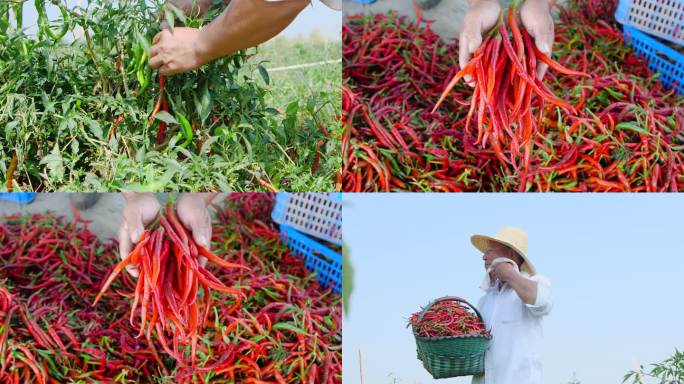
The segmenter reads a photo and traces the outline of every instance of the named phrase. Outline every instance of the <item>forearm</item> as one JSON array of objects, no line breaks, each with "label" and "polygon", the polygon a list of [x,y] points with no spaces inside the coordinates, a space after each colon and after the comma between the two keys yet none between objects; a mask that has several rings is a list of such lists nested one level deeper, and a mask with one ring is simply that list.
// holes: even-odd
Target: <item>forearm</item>
[{"label": "forearm", "polygon": [[535,304],[537,297],[537,282],[533,281],[518,273],[516,273],[508,279],[507,283],[513,288],[524,303],[532,305]]},{"label": "forearm", "polygon": [[275,36],[288,26],[301,11],[309,4],[311,0],[292,0],[277,2],[268,2],[264,0],[232,0],[224,12],[215,20],[203,28],[197,42],[197,51],[203,63],[228,55],[240,50],[255,46],[268,40]]}]

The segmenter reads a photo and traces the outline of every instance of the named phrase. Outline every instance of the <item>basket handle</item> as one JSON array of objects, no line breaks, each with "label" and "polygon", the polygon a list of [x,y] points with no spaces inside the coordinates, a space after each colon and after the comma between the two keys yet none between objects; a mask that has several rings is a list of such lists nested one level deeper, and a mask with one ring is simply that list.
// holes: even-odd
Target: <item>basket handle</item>
[{"label": "basket handle", "polygon": [[441,302],[450,301],[454,301],[468,305],[475,313],[480,321],[484,324],[484,321],[480,313],[477,308],[464,299],[459,297],[453,296],[444,296],[446,297],[439,298],[433,301],[425,308],[421,312],[419,316],[419,321],[423,318],[425,313],[434,305]]}]

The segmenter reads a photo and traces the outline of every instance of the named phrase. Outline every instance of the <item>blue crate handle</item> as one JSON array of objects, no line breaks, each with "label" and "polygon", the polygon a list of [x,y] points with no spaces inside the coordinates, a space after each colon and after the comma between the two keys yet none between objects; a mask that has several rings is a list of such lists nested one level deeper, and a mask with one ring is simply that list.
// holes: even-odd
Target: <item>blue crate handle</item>
[{"label": "blue crate handle", "polygon": [[9,201],[14,202],[18,204],[28,204],[34,201],[38,193],[32,192],[0,192],[0,200]]},{"label": "blue crate handle", "polygon": [[626,26],[630,26],[638,29],[643,32],[650,34],[669,41],[679,45],[684,45],[684,0],[620,0],[616,10],[615,17],[618,22]]},{"label": "blue crate handle", "polygon": [[[298,231],[286,225],[281,225],[281,237],[286,245],[297,255],[303,257],[306,268],[311,272],[315,271],[318,280],[322,286],[327,287],[332,286],[333,290],[339,294],[342,292],[342,255]],[[318,253],[329,260],[326,260],[317,255]]]},{"label": "blue crate handle", "polygon": [[[338,212],[337,207],[341,207],[342,199],[342,193],[311,193],[297,194],[284,192],[276,194],[276,200],[271,215],[272,220],[278,224],[290,226],[307,235],[339,245],[342,243],[341,236],[341,228],[342,224],[341,211]],[[302,200],[307,200],[307,196],[302,197],[297,195],[314,195],[308,205],[301,205]],[[331,201],[339,203],[333,206],[326,204]]]}]

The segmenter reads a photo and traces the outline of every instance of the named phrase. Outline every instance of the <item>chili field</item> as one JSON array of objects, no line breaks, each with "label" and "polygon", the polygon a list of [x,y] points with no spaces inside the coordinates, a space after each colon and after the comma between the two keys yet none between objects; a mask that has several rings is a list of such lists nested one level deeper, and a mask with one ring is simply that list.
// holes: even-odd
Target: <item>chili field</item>
[{"label": "chili field", "polygon": [[[67,8],[58,2],[3,0],[0,9],[0,124],[0,176],[4,190],[66,191],[167,190],[195,191],[222,190],[331,190],[334,186],[334,175],[339,169],[340,125],[339,121],[340,87],[339,64],[269,74],[268,69],[288,60],[300,64],[310,59],[333,60],[340,58],[339,44],[309,41],[287,41],[248,49],[210,63],[195,71],[166,78],[162,93],[159,74],[148,67],[149,43],[158,31],[160,2],[153,3],[143,0],[100,0],[81,7]],[[198,27],[215,18],[223,9],[215,9],[202,20],[187,17],[177,10],[166,11],[166,19],[174,19],[174,24]],[[36,27],[21,20],[19,9],[39,8],[37,34],[25,32]],[[45,6],[59,9],[59,18],[49,20],[41,10]],[[286,57],[274,49],[288,51]]]},{"label": "chili field", "polygon": [[[465,68],[458,68],[458,42],[445,42],[430,30],[430,22],[418,15],[418,22],[393,14],[349,15],[343,26],[343,111],[342,168],[336,183],[342,191],[625,191],[684,191],[684,97],[663,86],[642,60],[635,56],[625,43],[620,27],[614,20],[616,0],[575,0],[564,3],[556,17],[555,40],[551,59],[537,52],[524,27],[515,23],[515,1],[510,12],[504,10],[498,23]],[[533,78],[537,58],[552,65],[542,82]],[[474,88],[465,85],[461,78],[468,74],[479,81]]]},{"label": "chili field", "polygon": [[[124,383],[341,383],[342,325],[342,298],[330,289],[319,285],[314,275],[304,267],[303,261],[282,244],[277,225],[269,219],[275,197],[271,194],[243,194],[233,193],[214,219],[211,251],[198,247],[176,218],[172,204],[160,217],[158,226],[153,225],[133,252],[121,262],[116,241],[99,241],[76,211],[72,222],[51,213],[4,217],[0,224],[0,383],[84,383],[101,382]],[[123,265],[136,264],[141,272],[137,280],[123,270]],[[197,252],[209,258],[205,268],[198,265]]]}]

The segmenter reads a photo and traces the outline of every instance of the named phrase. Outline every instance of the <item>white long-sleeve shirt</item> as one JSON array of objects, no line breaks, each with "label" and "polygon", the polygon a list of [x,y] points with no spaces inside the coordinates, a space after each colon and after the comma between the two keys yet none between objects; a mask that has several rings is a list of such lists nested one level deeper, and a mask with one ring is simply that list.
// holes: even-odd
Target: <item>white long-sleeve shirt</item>
[{"label": "white long-sleeve shirt", "polygon": [[478,309],[482,314],[486,327],[491,330],[493,336],[485,356],[485,375],[474,377],[472,384],[542,384],[542,372],[541,351],[543,335],[542,320],[550,311],[552,307],[552,297],[549,279],[541,275],[530,276],[523,272],[526,277],[537,282],[537,294],[536,301],[533,305],[525,304],[512,287],[504,282],[502,290],[498,282],[489,288],[478,303]]}]

